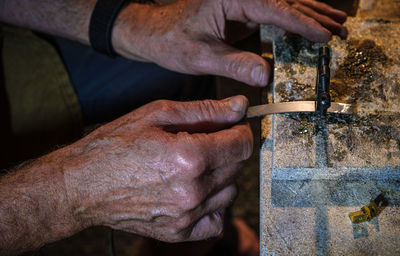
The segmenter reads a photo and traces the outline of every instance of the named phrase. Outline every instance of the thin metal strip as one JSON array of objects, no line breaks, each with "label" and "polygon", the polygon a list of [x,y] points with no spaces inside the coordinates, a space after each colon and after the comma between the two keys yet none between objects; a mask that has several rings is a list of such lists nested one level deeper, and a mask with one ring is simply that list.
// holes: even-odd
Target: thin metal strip
[{"label": "thin metal strip", "polygon": [[[295,101],[293,102],[283,102],[271,104],[267,104],[249,107],[247,113],[247,118],[251,118],[261,116],[272,114],[286,113],[301,112],[315,112],[315,101]],[[353,114],[353,107],[351,104],[339,103],[331,103],[331,107],[328,109],[328,113],[352,114]]]}]

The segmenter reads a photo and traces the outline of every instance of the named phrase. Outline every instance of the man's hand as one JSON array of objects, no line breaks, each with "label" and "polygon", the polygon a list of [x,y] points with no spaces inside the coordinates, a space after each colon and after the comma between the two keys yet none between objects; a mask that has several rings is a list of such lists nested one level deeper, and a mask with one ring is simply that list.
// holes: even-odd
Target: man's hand
[{"label": "man's hand", "polygon": [[[249,28],[254,29],[260,24],[273,24],[292,32],[299,34],[312,41],[323,42],[330,40],[332,33],[344,38],[347,34],[346,28],[342,25],[346,19],[346,14],[327,5],[313,0],[179,0],[171,5],[160,6],[132,3],[122,10],[117,19],[113,29],[112,42],[115,49],[121,55],[131,59],[154,62],[168,69],[189,74],[210,74],[223,76],[235,79],[254,86],[265,86],[268,82],[270,74],[270,68],[267,62],[255,54],[241,51],[228,45],[226,31],[227,21],[242,22]],[[97,0],[42,0],[38,1],[18,0],[0,0],[0,20],[5,22],[64,37],[87,44],[89,44],[88,34],[90,17]]]},{"label": "man's hand", "polygon": [[235,178],[239,173],[241,161],[246,159],[252,154],[252,133],[247,123],[238,123],[244,116],[247,106],[247,99],[241,95],[221,101],[203,101],[182,103],[167,101],[157,101],[144,106],[100,128],[71,146],[76,157],[67,163],[64,173],[67,191],[77,219],[85,225],[104,225],[169,242],[178,242],[204,239],[218,235],[222,231],[224,210],[232,203],[236,195]]},{"label": "man's hand", "polygon": [[126,57],[139,59],[154,62],[166,68],[183,73],[196,74],[211,74],[224,76],[238,80],[254,86],[264,86],[268,83],[270,68],[267,62],[255,54],[241,51],[232,47],[227,44],[226,26],[228,21],[235,21],[245,23],[248,27],[253,28],[259,24],[273,24],[287,30],[301,35],[310,40],[318,42],[325,42],[330,40],[332,34],[338,35],[343,38],[347,36],[347,31],[343,24],[346,19],[346,14],[325,4],[311,0],[178,0],[176,3],[164,6],[153,6],[134,4],[126,7],[120,14],[113,31],[113,45],[120,54]]},{"label": "man's hand", "polygon": [[245,114],[248,102],[244,96],[237,96],[220,101],[177,102],[167,101],[157,101],[144,106],[96,130],[84,138],[68,146],[53,152],[14,172],[0,179],[0,254],[15,254],[37,248],[49,242],[58,240],[72,235],[89,226],[103,225],[168,242],[192,241],[206,239],[220,234],[223,228],[223,217],[225,209],[231,205],[236,195],[235,179],[240,171],[241,162],[252,154],[253,139],[248,123],[238,123]]}]

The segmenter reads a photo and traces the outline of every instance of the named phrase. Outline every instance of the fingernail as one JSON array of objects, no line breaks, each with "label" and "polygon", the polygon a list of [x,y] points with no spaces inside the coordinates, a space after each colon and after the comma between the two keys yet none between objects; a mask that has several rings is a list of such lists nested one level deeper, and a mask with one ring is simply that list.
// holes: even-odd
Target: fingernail
[{"label": "fingernail", "polygon": [[236,96],[229,99],[229,104],[232,111],[237,112],[244,112],[247,106],[247,104],[244,98],[245,97],[238,96]]},{"label": "fingernail", "polygon": [[266,70],[264,66],[262,65],[257,65],[252,71],[252,78],[254,82],[258,85],[262,85],[266,83],[264,80],[266,79]]}]

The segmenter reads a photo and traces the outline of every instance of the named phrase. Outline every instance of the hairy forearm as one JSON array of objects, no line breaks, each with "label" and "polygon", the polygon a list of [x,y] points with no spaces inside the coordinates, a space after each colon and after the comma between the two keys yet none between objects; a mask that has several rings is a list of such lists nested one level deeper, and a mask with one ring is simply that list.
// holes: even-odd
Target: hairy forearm
[{"label": "hairy forearm", "polygon": [[[30,0],[0,0],[0,22],[27,28],[48,34],[63,37],[89,45],[89,29],[90,19],[97,0],[38,0],[34,1]],[[149,17],[149,5],[131,3],[121,11],[116,20],[112,32],[112,44],[117,52],[131,59],[142,60],[149,60],[140,53],[143,49],[139,45],[147,45],[142,42],[143,36],[149,36],[142,33],[146,30],[144,25],[147,24]],[[127,46],[123,44],[129,44],[129,54],[125,52]],[[131,45],[132,40],[138,45]],[[123,42],[124,41],[129,41],[129,43]]]},{"label": "hairy forearm", "polygon": [[50,34],[64,37],[84,43],[88,43],[88,25],[90,20],[90,16],[97,0],[38,0],[34,1],[28,0],[0,0],[1,4],[0,17],[1,21],[11,24],[28,28]]},{"label": "hairy forearm", "polygon": [[24,167],[0,178],[0,255],[13,255],[38,248],[47,243],[67,237],[81,230],[81,228],[74,217],[70,205],[65,188],[63,170],[63,162],[67,159],[58,157],[59,153],[56,152],[43,157]]}]

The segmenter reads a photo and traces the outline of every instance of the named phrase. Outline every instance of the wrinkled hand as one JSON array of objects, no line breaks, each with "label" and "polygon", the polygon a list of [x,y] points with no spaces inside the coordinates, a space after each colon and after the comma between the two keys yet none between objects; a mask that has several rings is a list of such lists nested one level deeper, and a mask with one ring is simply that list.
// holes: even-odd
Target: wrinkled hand
[{"label": "wrinkled hand", "polygon": [[241,95],[220,101],[177,102],[167,101],[157,101],[144,106],[96,130],[83,139],[70,146],[77,158],[70,161],[64,174],[67,193],[71,203],[74,216],[85,227],[95,225],[104,225],[117,229],[131,232],[169,242],[200,240],[218,235],[222,231],[224,210],[232,203],[236,195],[235,178],[239,173],[241,162],[252,154],[252,133],[247,123],[238,123],[243,117],[247,108],[247,99]]},{"label": "wrinkled hand", "polygon": [[346,14],[325,4],[311,0],[179,0],[175,3],[164,6],[153,6],[134,4],[127,6],[118,17],[113,33],[113,44],[117,52],[126,57],[133,58],[154,62],[168,69],[184,73],[195,74],[208,74],[219,75],[235,79],[256,86],[264,86],[269,82],[270,68],[267,62],[255,54],[238,50],[227,44],[226,26],[228,21],[244,22],[249,28],[253,28],[259,24],[273,24],[287,30],[301,35],[310,40],[318,42],[326,42],[330,40],[332,33],[346,38],[347,30],[342,25],[346,19]]}]

